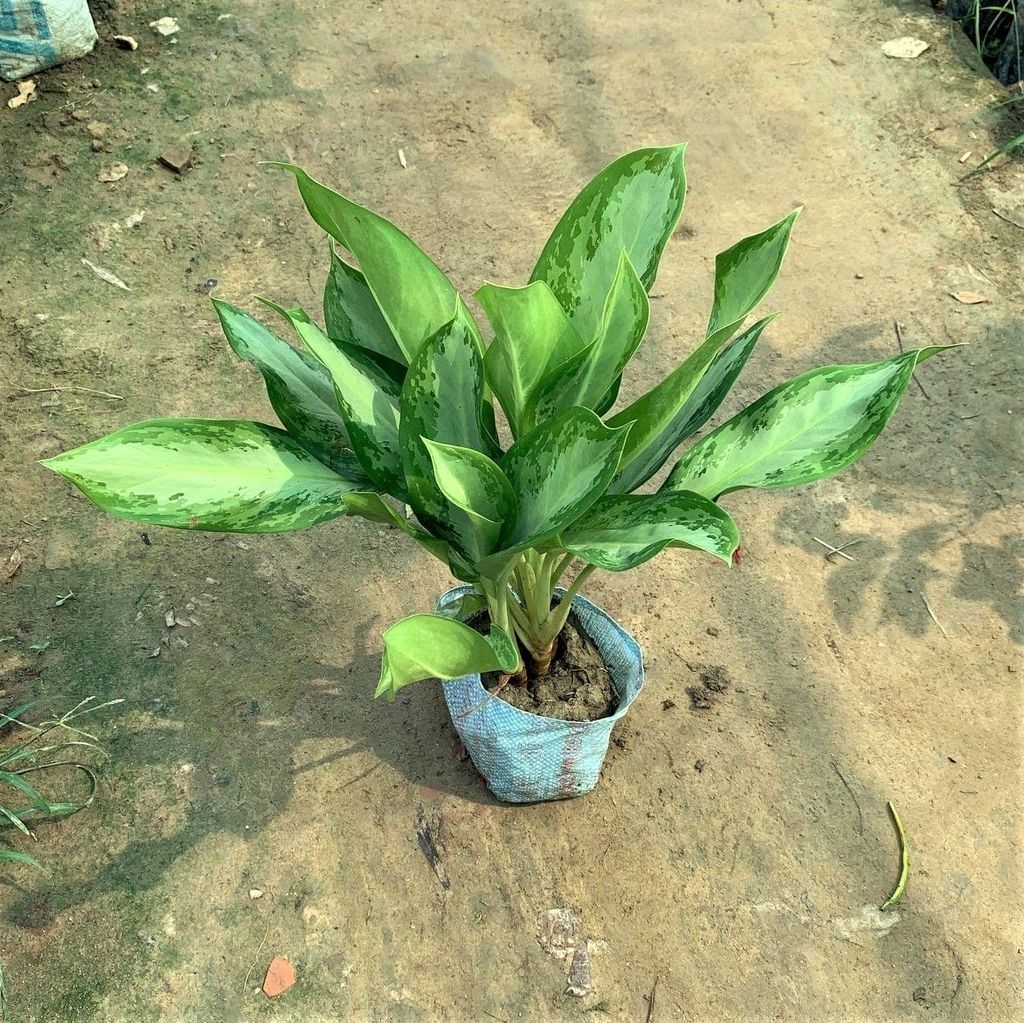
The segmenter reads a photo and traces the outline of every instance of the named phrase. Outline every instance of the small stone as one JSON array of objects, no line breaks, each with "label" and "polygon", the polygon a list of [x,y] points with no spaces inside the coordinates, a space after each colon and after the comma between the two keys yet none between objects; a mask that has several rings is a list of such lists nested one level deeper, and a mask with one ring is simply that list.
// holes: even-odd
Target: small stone
[{"label": "small stone", "polygon": [[711,626],[706,627],[706,634],[712,637],[717,637],[720,635],[720,631],[717,627]]},{"label": "small stone", "polygon": [[127,35],[116,35],[112,38],[116,46],[121,49],[130,51],[134,51],[138,49],[138,42],[134,37]]},{"label": "small stone", "polygon": [[263,897],[264,891],[258,888],[251,888],[248,892],[248,897],[254,901],[259,899]]},{"label": "small stone", "polygon": [[294,985],[296,980],[294,967],[289,961],[277,955],[271,962],[266,973],[262,989],[265,995],[270,998],[276,997],[289,989]]},{"label": "small stone", "polygon": [[153,28],[158,35],[165,36],[169,36],[179,31],[179,25],[177,19],[169,16],[165,16],[149,23],[149,27]]},{"label": "small stone", "polygon": [[89,122],[86,126],[88,133],[94,138],[101,138],[105,135],[109,128],[107,124],[98,120],[94,120]]},{"label": "small stone", "polygon": [[71,112],[71,116],[75,121],[82,122],[87,122],[90,118],[90,114],[85,109],[77,109]]},{"label": "small stone", "polygon": [[693,765],[694,769],[697,773],[702,773],[705,767],[705,763],[702,759],[698,759]]},{"label": "small stone", "polygon": [[90,142],[92,151],[97,153],[106,151],[106,146],[102,139],[94,138]]},{"label": "small stone", "polygon": [[674,701],[670,699],[665,699],[662,703],[662,707],[663,711],[667,711],[676,707],[676,705]]},{"label": "small stone", "polygon": [[184,141],[176,144],[165,150],[158,158],[159,163],[178,174],[182,174],[192,166],[194,152],[191,142]]},{"label": "small stone", "polygon": [[114,183],[124,178],[129,172],[128,166],[122,163],[116,163],[110,166],[102,168],[98,176],[99,181],[105,183]]}]

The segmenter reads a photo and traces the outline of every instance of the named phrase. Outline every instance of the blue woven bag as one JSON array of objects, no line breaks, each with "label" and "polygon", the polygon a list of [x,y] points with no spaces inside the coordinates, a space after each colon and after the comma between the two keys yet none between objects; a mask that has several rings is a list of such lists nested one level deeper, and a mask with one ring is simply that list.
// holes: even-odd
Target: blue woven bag
[{"label": "blue woven bag", "polygon": [[[501,800],[518,803],[570,798],[592,790],[596,786],[615,723],[624,715],[644,684],[642,653],[635,639],[604,611],[580,595],[573,599],[573,608],[585,633],[597,647],[609,670],[620,701],[614,714],[591,722],[564,721],[536,715],[514,707],[485,691],[478,673],[443,683],[444,695],[454,726],[471,758],[492,791]],[[439,599],[436,611],[442,614],[473,588],[465,586],[450,590]]]}]

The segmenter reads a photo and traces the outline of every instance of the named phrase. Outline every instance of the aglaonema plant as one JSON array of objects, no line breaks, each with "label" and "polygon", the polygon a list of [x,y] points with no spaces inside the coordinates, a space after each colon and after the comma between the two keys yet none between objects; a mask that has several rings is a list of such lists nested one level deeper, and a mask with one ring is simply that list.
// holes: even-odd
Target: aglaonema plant
[{"label": "aglaonema plant", "polygon": [[[292,326],[306,349],[298,351],[236,306],[214,302],[230,346],[261,372],[282,429],[264,423],[202,419],[159,419],[132,425],[45,462],[108,512],[137,522],[200,530],[266,533],[303,529],[347,513],[398,527],[475,588],[454,615],[414,614],[387,629],[377,694],[389,697],[416,680],[496,671],[513,678],[545,676],[574,596],[596,568],[617,573],[638,567],[668,547],[698,550],[729,563],[739,543],[738,529],[718,500],[742,488],[787,488],[832,476],[864,454],[893,414],[916,366],[940,349],[924,347],[873,363],[817,368],[775,388],[685,450],[656,492],[637,492],[707,423],[750,358],[772,317],[744,326],[778,275],[798,210],[717,255],[711,318],[700,344],[656,386],[628,403],[618,402],[622,374],[644,338],[650,314],[648,294],[685,202],[684,146],[636,150],[613,163],[585,187],[554,228],[525,287],[484,284],[476,294],[494,334],[488,345],[466,304],[436,265],[397,227],[288,164],[310,215],[332,240],[322,327],[300,309],[272,305]],[[463,623],[469,612],[486,608],[490,624],[485,633]]]}]

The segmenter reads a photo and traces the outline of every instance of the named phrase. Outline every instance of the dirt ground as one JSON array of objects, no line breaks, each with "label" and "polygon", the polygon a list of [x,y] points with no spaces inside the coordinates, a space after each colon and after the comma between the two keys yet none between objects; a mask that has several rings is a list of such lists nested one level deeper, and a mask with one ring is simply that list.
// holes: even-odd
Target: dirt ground
[{"label": "dirt ground", "polygon": [[[1024,1019],[1021,642],[1020,454],[1024,176],[1020,162],[959,180],[993,141],[985,105],[998,92],[950,49],[948,24],[911,0],[714,0],[698,5],[616,0],[435,5],[418,0],[229,4],[175,3],[181,32],[163,40],[147,27],[167,6],[126,4],[101,14],[101,35],[137,35],[137,53],[112,48],[38,77],[40,99],[15,111],[0,105],[1,561],[18,549],[25,565],[0,591],[2,706],[36,695],[64,705],[91,694],[127,700],[99,726],[112,755],[96,808],[40,832],[32,851],[51,872],[9,871],[0,896],[0,951],[14,1021],[297,1020],[1011,1021]],[[260,381],[223,343],[206,291],[256,310],[255,292],[316,309],[326,250],[287,177],[257,163],[286,156],[400,223],[468,293],[485,279],[521,283],[567,199],[600,167],[629,148],[688,139],[689,203],[654,290],[652,329],[624,390],[636,395],[691,350],[708,315],[714,253],[803,203],[788,263],[767,307],[781,310],[728,408],[813,365],[889,356],[898,318],[907,344],[966,342],[971,346],[926,363],[879,446],[839,479],[781,494],[737,493],[725,501],[744,531],[744,562],[732,572],[679,550],[624,576],[597,574],[587,591],[636,633],[646,652],[649,683],[618,734],[598,791],[572,802],[521,807],[496,804],[468,762],[458,761],[438,688],[412,686],[394,706],[372,701],[381,630],[400,615],[429,608],[450,577],[394,533],[357,519],[280,537],[227,537],[141,529],[106,517],[34,461],[139,418],[183,414],[269,419]],[[590,944],[593,993],[566,994],[566,965],[539,940],[552,908],[573,909]],[[897,879],[898,852],[885,801],[898,807],[913,847],[912,881],[897,912],[874,913]],[[295,963],[297,985],[272,1002],[257,990],[272,955]],[[933,44],[917,60],[886,60],[881,43],[910,34]],[[179,178],[154,159],[183,139],[194,145],[195,166]],[[710,672],[733,683],[700,709],[685,694]],[[416,839],[424,824],[438,835],[445,889]],[[166,629],[165,612],[195,599],[195,624]],[[833,565],[813,538],[858,545]],[[82,258],[121,276],[130,293],[99,280]],[[69,384],[122,396],[118,401],[84,391],[24,392]],[[988,302],[963,306],[949,292],[976,291]],[[115,162],[129,173],[111,184],[97,176]]]}]

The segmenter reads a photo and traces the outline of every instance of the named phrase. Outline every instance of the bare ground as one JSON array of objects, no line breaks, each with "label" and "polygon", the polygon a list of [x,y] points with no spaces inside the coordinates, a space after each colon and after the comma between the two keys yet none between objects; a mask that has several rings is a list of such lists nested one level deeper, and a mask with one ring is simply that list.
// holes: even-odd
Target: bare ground
[{"label": "bare ground", "polygon": [[[178,3],[179,36],[162,41],[145,26],[166,8],[126,4],[101,26],[140,37],[136,54],[111,48],[39,78],[40,99],[16,112],[0,106],[2,558],[19,549],[25,566],[0,592],[2,699],[125,696],[127,705],[101,728],[113,756],[97,808],[38,834],[49,875],[11,874],[0,898],[2,956],[14,1020],[692,1020],[1022,1020],[1022,965],[1020,495],[1021,255],[1024,217],[1021,165],[958,181],[990,143],[984,106],[996,89],[960,63],[925,3],[756,1],[460,4],[304,2],[295,5]],[[495,804],[468,763],[456,761],[439,691],[423,683],[392,706],[371,701],[381,630],[398,615],[427,608],[450,579],[386,529],[342,520],[307,534],[251,539],[149,530],[106,518],[33,461],[129,422],[156,415],[270,416],[257,376],[229,356],[202,285],[253,309],[253,292],[315,308],[325,253],[287,178],[256,163],[286,155],[389,216],[414,235],[467,292],[484,280],[522,282],[559,211],[587,177],[628,147],[689,139],[690,200],[655,289],[653,328],[626,390],[640,392],[692,348],[708,310],[714,252],[804,204],[792,251],[769,307],[782,309],[729,407],[812,365],[891,355],[897,317],[909,344],[967,342],[971,347],[927,364],[881,444],[841,478],[795,491],[728,498],[744,532],[744,563],[731,572],[678,550],[628,575],[596,577],[588,592],[634,631],[646,650],[650,681],[615,743],[599,790],[577,801],[520,808]],[[542,914],[572,907],[592,945],[593,994],[566,995],[566,966],[541,948]],[[884,803],[895,801],[914,852],[909,893],[882,923],[872,914],[894,883],[899,861]],[[256,990],[273,954],[296,963],[297,986],[273,1002]],[[182,138],[195,145],[196,166],[179,179],[153,161]],[[701,711],[685,695],[708,672],[728,672],[733,684]],[[917,61],[885,60],[880,43],[907,34],[933,43]],[[446,891],[416,839],[424,824],[437,835]],[[198,624],[166,630],[164,612],[194,599]],[[812,538],[860,543],[832,565]],[[80,262],[85,257],[125,279],[130,294],[104,283]],[[78,384],[124,397],[21,390]],[[89,122],[106,123],[105,153],[91,150]],[[130,171],[113,185],[96,180],[115,161]],[[987,304],[959,305],[949,291],[979,291]]]}]

